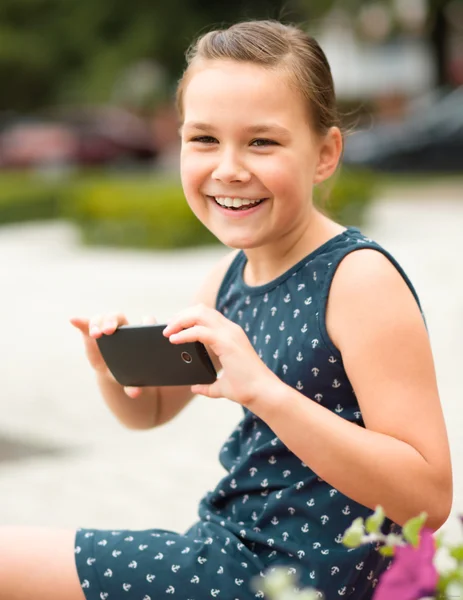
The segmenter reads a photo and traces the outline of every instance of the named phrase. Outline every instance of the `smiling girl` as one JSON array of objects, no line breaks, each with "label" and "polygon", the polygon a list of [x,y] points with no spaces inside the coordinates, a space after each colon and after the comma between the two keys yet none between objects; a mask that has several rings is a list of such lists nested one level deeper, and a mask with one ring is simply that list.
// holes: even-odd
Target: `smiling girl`
[{"label": "smiling girl", "polygon": [[227,474],[200,503],[198,522],[182,534],[164,530],[48,532],[3,528],[0,537],[0,585],[4,599],[155,600],[166,597],[200,600],[211,597],[246,600],[264,595],[251,589],[250,580],[281,564],[299,576],[301,584],[317,588],[330,600],[339,596],[368,599],[388,561],[370,546],[349,550],[341,544],[343,533],[356,517],[367,518],[380,503],[388,518],[383,531],[391,532],[424,509],[428,514],[427,525],[437,530],[450,514],[452,482],[448,444],[428,337],[416,293],[402,268],[388,252],[356,229],[344,227],[321,214],[313,204],[313,187],[330,177],[337,168],[343,146],[329,64],[316,41],[297,28],[270,21],[252,21],[205,34],[189,51],[187,69],[178,87],[178,106],[181,119],[181,176],[186,198],[196,216],[231,252],[207,278],[194,305],[172,318],[164,332],[172,343],[202,341],[222,373],[214,384],[171,388],[122,388],[111,376],[99,355],[95,339],[111,333],[127,320],[121,315],[72,320],[81,331],[104,399],[119,419],[130,428],[149,428],[168,422],[198,393],[242,404],[244,416],[223,446],[219,458]]}]

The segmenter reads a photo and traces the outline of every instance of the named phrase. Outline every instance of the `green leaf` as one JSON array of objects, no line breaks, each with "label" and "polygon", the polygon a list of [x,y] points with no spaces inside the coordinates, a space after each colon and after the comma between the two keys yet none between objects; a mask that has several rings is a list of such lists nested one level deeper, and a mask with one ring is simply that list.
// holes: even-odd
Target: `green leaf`
[{"label": "green leaf", "polygon": [[381,555],[389,557],[390,556],[394,556],[395,550],[393,547],[387,546],[381,546],[378,551]]},{"label": "green leaf", "polygon": [[405,540],[415,547],[417,547],[419,543],[419,535],[422,528],[427,518],[427,512],[423,512],[418,516],[412,518],[405,523],[402,530],[402,533]]},{"label": "green leaf", "polygon": [[366,519],[365,526],[367,533],[380,533],[383,524],[385,519],[385,514],[383,509],[381,506],[377,506],[375,511],[373,515],[372,515]]},{"label": "green leaf", "polygon": [[463,561],[463,544],[454,547],[450,549],[450,555],[460,562],[461,561]]},{"label": "green leaf", "polygon": [[359,547],[362,543],[362,539],[365,533],[364,528],[364,524],[363,520],[360,516],[359,518],[355,519],[349,528],[345,531],[342,542],[345,546],[353,548]]},{"label": "green leaf", "polygon": [[438,549],[443,546],[445,545],[445,543],[444,534],[441,532],[437,534],[436,533],[434,538],[435,540],[436,549]]},{"label": "green leaf", "polygon": [[[447,591],[449,585],[454,582],[458,582],[463,583],[463,572],[461,568],[452,573],[445,575],[440,575],[437,586],[437,591],[443,593]],[[449,596],[450,599],[453,596]]]}]

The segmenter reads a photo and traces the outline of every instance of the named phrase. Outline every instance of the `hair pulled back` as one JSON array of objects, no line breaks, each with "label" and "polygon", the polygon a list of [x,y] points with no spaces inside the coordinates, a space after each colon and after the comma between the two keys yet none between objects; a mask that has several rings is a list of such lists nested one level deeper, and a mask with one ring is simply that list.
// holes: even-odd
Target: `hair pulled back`
[{"label": "hair pulled back", "polygon": [[256,20],[237,23],[225,29],[213,30],[201,36],[191,45],[186,54],[187,66],[178,86],[176,100],[181,121],[183,121],[183,97],[190,73],[195,65],[203,61],[220,60],[230,60],[255,64],[270,69],[280,69],[287,74],[290,82],[301,95],[307,106],[310,122],[317,134],[324,135],[333,126],[340,126],[332,75],[326,56],[316,40],[298,27],[270,20]]}]

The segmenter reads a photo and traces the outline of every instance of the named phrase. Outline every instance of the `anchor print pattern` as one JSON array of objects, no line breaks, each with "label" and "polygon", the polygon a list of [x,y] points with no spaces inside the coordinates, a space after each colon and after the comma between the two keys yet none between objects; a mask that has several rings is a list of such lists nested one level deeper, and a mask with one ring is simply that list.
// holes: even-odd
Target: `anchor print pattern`
[{"label": "anchor print pattern", "polygon": [[[223,444],[218,457],[227,474],[200,501],[197,522],[183,534],[158,529],[138,531],[77,530],[75,556],[80,582],[87,600],[158,600],[164,598],[191,600],[214,598],[221,600],[252,600],[265,597],[262,590],[251,588],[251,580],[281,565],[300,578],[300,586],[315,587],[329,599],[343,597],[370,599],[381,573],[391,562],[369,547],[346,549],[342,543],[343,533],[356,517],[368,518],[372,511],[348,498],[323,479],[291,452],[262,420],[245,408],[242,418]],[[326,329],[324,312],[332,278],[341,259],[352,251],[368,247],[390,255],[355,229],[351,228],[325,244],[271,283],[257,287],[247,287],[242,276],[247,259],[240,252],[229,269],[218,294],[217,309],[243,328],[258,355],[283,381],[307,398],[307,402],[316,402],[340,417],[364,427],[360,408],[344,369],[341,355],[330,340]],[[384,533],[400,531],[396,525],[387,520]]]}]

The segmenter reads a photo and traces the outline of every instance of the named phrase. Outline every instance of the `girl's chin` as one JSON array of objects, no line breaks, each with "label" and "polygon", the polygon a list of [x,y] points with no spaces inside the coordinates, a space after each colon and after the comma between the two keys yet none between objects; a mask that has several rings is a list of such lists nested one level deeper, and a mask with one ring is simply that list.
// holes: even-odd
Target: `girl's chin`
[{"label": "girl's chin", "polygon": [[257,248],[263,245],[261,240],[254,234],[254,235],[233,234],[232,232],[226,232],[221,229],[215,228],[211,230],[213,234],[221,243],[230,248],[244,250]]},{"label": "girl's chin", "polygon": [[[249,210],[248,215],[242,214],[246,211],[232,211],[218,205],[214,199],[209,199],[210,204],[201,206],[195,206],[193,212],[202,223],[221,243],[228,247],[235,249],[252,249],[260,247],[264,245],[262,239],[262,222],[254,220],[259,217],[259,213],[267,207],[270,199],[265,200],[257,207]],[[191,203],[189,207],[193,209],[193,205]],[[249,215],[249,221],[245,218]]]}]

